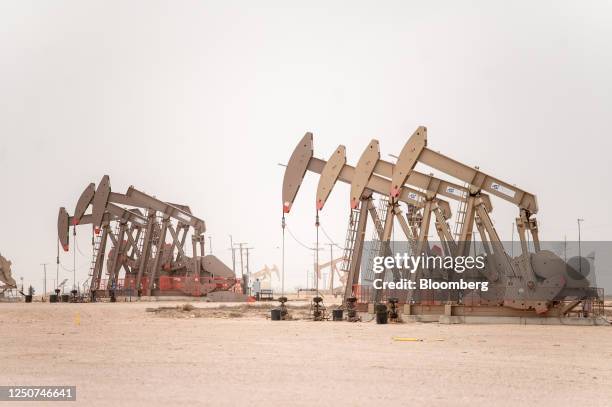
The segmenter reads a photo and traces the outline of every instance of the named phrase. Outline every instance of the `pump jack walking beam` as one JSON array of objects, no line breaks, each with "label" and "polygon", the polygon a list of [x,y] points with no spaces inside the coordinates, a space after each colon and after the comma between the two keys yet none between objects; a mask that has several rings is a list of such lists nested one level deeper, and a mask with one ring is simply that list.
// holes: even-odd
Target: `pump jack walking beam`
[{"label": "pump jack walking beam", "polygon": [[[429,200],[434,203],[429,207],[437,213],[435,219],[441,240],[452,242],[453,238],[450,229],[444,220],[449,219],[451,214],[448,202],[438,198],[438,194],[456,200],[467,200],[470,192],[468,188],[416,171],[412,169],[416,163],[415,152],[419,151],[419,136],[426,133],[426,129],[419,127],[404,147],[395,165],[380,159],[379,141],[373,140],[364,151],[355,169],[346,163],[346,148],[340,145],[327,162],[313,157],[312,134],[307,132],[294,151],[285,174],[283,189],[284,212],[289,211],[302,180],[307,170],[321,174],[317,190],[317,210],[322,209],[333,187],[338,180],[351,184],[351,205],[354,206],[356,201],[366,188],[374,192],[391,196],[390,206],[399,201],[421,208],[425,207],[425,201]],[[406,184],[416,187],[420,190],[411,189]],[[481,194],[489,202],[488,196]]]},{"label": "pump jack walking beam", "polygon": [[[317,210],[321,210],[335,184],[338,180],[351,184],[351,207],[361,206],[363,214],[360,218],[360,225],[364,229],[358,229],[354,252],[350,266],[348,282],[357,281],[363,242],[359,240],[364,237],[368,206],[371,206],[371,193],[375,192],[386,195],[391,190],[391,182],[383,176],[373,173],[377,171],[390,178],[394,165],[380,160],[378,141],[373,140],[363,153],[356,167],[352,167],[346,164],[345,146],[339,146],[328,162],[313,157],[312,133],[306,133],[294,151],[286,168],[283,184],[283,211],[288,214],[306,172],[310,171],[321,174],[317,190]],[[403,186],[396,191],[396,200],[431,211],[433,201],[442,218],[447,219],[451,217],[450,206],[446,201],[436,198],[437,192],[457,199],[464,196],[463,187],[416,172],[414,182],[419,188],[434,185],[436,190],[428,189],[428,194]],[[388,243],[391,235],[392,225],[395,216],[401,213],[394,208],[398,205],[394,203],[382,229],[381,241]],[[373,217],[375,223],[380,221]],[[368,201],[368,205],[363,204]],[[407,226],[404,231],[408,231]]]},{"label": "pump jack walking beam", "polygon": [[[328,161],[313,157],[313,140],[312,133],[306,133],[294,151],[286,167],[283,184],[283,212],[289,213],[306,172],[310,171],[321,175],[317,192],[317,209],[322,208],[334,185],[338,180],[346,183],[351,184],[351,203],[356,206],[354,198],[359,192],[363,193],[366,189],[380,194],[387,195],[391,185],[389,180],[375,173],[366,159],[362,165],[363,169],[346,164],[345,148],[341,145]],[[401,187],[398,200],[423,208],[423,202],[426,197],[424,193],[408,187]],[[448,218],[451,214],[450,207],[447,201],[440,200],[440,205]],[[369,144],[374,148],[378,151],[378,142]],[[387,170],[384,165],[377,167]],[[354,183],[359,186],[353,188]]]},{"label": "pump jack walking beam", "polygon": [[[526,231],[531,232],[536,250],[540,251],[537,222],[532,215],[539,211],[535,195],[507,183],[482,172],[477,168],[472,168],[427,148],[427,135],[425,127],[420,127],[411,137],[406,144],[395,169],[400,170],[393,173],[392,187],[396,188],[406,182],[413,173],[411,169],[418,163],[424,164],[465,182],[469,185],[469,194],[467,198],[466,218],[461,228],[460,241],[456,249],[457,255],[464,255],[468,253],[474,222],[481,230],[481,237],[486,248],[490,243],[487,252],[493,254],[496,260],[490,264],[497,269],[497,275],[520,279],[518,285],[524,286],[528,293],[526,297],[548,290],[552,293],[558,289],[551,289],[550,285],[563,286],[553,279],[537,280],[531,262],[518,263],[519,271],[515,271],[489,218],[491,207],[490,201],[483,191],[490,193],[516,205],[519,209],[519,216],[517,220],[517,227],[521,241],[523,255],[527,257],[529,252],[526,240]],[[443,229],[439,230],[442,241],[447,240],[451,236]],[[392,197],[397,195],[397,189],[391,191]],[[537,307],[546,308],[539,302]],[[442,224],[438,221],[437,226]]]},{"label": "pump jack walking beam", "polygon": [[[123,235],[131,233],[127,231],[127,225],[132,224],[131,230],[133,227],[139,228],[146,224],[147,220],[134,210],[124,209],[116,205],[109,203],[102,215],[102,219],[98,227],[102,232],[99,249],[96,255],[92,276],[90,283],[90,290],[97,290],[102,276],[102,271],[106,250],[107,240],[111,240],[114,248],[113,255],[111,262],[112,266],[112,270],[118,269],[117,264],[117,259],[122,249],[128,251],[129,244],[122,248]],[[68,237],[69,225],[80,225],[93,224],[93,215],[84,215],[85,210],[81,210],[78,203],[75,212],[75,216],[70,217],[64,207],[60,208],[58,219],[58,234],[61,244],[66,252],[68,249]],[[118,236],[114,236],[110,229],[110,222],[113,220],[120,222],[120,230]],[[116,277],[117,272],[110,272],[111,280],[116,282]]]},{"label": "pump jack walking beam", "polygon": [[[467,195],[476,197],[484,196],[483,191],[489,193],[516,205],[519,209],[519,216],[516,221],[524,253],[527,253],[525,231],[530,230],[538,252],[540,248],[539,244],[537,222],[532,216],[538,212],[538,206],[536,196],[515,186],[487,174],[476,168],[470,167],[440,153],[427,148],[427,131],[425,127],[419,127],[407,142],[396,166],[396,170],[393,174],[391,196],[396,196],[398,187],[409,181],[411,177],[415,177],[414,165],[418,162],[440,171],[469,184],[469,190]],[[470,222],[464,222],[461,234],[459,252],[464,250],[465,242],[470,240],[473,221],[474,204],[468,199]],[[485,206],[490,211],[490,200]],[[465,188],[461,193],[465,193]]]},{"label": "pump jack walking beam", "polygon": [[[125,195],[111,192],[109,177],[105,175],[96,188],[94,183],[89,184],[82,193],[77,203],[73,217],[69,216],[65,209],[61,208],[58,217],[58,235],[64,251],[68,251],[68,225],[92,224],[98,232],[102,228],[102,238],[100,242],[100,248],[96,256],[91,283],[91,289],[97,289],[101,278],[106,248],[106,243],[109,238],[114,246],[109,264],[109,270],[110,282],[116,282],[119,270],[124,264],[118,260],[131,249],[133,253],[137,253],[136,261],[138,265],[137,286],[139,286],[149,258],[151,254],[152,234],[156,222],[155,215],[157,211],[169,219],[172,218],[178,220],[178,228],[193,227],[195,232],[193,238],[195,242],[200,242],[200,246],[203,250],[203,233],[205,229],[204,221],[191,214],[188,207],[181,205],[174,205],[161,201],[142,192],[130,187]],[[138,237],[141,230],[145,228],[142,252],[139,253],[137,239],[135,241],[132,234],[133,229],[138,229]],[[170,233],[175,239],[172,243],[172,251],[176,247],[182,249],[186,235],[185,231],[180,239]],[[119,231],[116,237],[110,230],[110,221],[119,221]],[[148,213],[147,217],[142,216],[138,209],[124,209],[118,205],[126,205],[146,209]],[[194,271],[198,269],[200,258],[194,254]],[[165,240],[159,239],[160,249],[158,254],[163,254]],[[91,204],[92,210],[91,215],[84,215]],[[127,235],[127,244],[122,244]],[[179,249],[179,256],[185,254]]]}]

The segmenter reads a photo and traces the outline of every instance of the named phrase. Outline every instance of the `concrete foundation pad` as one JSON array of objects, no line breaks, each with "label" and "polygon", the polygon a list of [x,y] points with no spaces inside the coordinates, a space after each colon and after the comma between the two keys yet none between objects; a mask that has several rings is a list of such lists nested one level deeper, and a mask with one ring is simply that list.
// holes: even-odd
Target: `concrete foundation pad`
[{"label": "concrete foundation pad", "polygon": [[465,318],[466,317],[460,316],[456,316],[440,315],[439,318],[438,322],[441,324],[459,324],[466,323]]},{"label": "concrete foundation pad", "polygon": [[[140,298],[132,297],[131,301],[152,302],[163,302],[167,301],[178,302],[178,301],[183,302],[211,302],[211,300],[204,297],[182,296],[141,296]],[[118,297],[118,301],[120,301],[120,297]]]},{"label": "concrete foundation pad", "polygon": [[504,324],[527,325],[562,325],[585,326],[609,326],[610,324],[607,320],[601,317],[586,318],[568,317],[561,318],[559,317],[510,317],[488,316],[451,316],[441,315],[438,322],[442,324],[459,324],[463,323],[472,324]]},{"label": "concrete foundation pad", "polygon": [[400,319],[404,322],[439,322],[439,315],[412,315],[402,314]]},{"label": "concrete foundation pad", "polygon": [[209,301],[214,302],[246,302],[249,297],[245,294],[226,291],[216,291],[214,292],[208,293],[206,297]]},{"label": "concrete foundation pad", "polygon": [[[180,302],[178,301],[187,302],[246,302],[248,297],[246,294],[223,291],[207,293],[209,294],[206,296],[201,297],[189,296],[141,296],[139,300],[137,297],[132,297],[130,301],[154,302],[163,302],[167,301]],[[118,297],[118,301],[124,302],[123,297]],[[129,298],[125,300],[130,302]]]}]

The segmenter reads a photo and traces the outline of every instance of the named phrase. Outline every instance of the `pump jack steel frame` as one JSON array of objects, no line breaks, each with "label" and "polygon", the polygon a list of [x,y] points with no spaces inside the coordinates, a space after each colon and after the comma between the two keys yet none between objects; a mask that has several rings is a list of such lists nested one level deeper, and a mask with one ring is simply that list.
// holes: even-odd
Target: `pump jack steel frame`
[{"label": "pump jack steel frame", "polygon": [[[99,290],[108,240],[112,245],[107,264],[110,285],[117,283],[121,267],[130,276],[135,277],[135,287],[139,290],[145,275],[149,281],[144,289],[145,295],[151,295],[158,277],[164,267],[178,276],[194,276],[198,282],[200,277],[217,277],[230,280],[235,278],[234,272],[213,255],[205,255],[204,239],[205,222],[192,214],[188,206],[173,204],[159,200],[130,186],[125,194],[111,192],[109,176],[104,175],[96,188],[94,183],[89,184],[82,193],[76,205],[73,216],[70,216],[64,207],[59,209],[58,220],[58,238],[65,252],[69,250],[69,226],[92,225],[95,235],[101,235],[91,272],[90,292]],[[186,237],[190,231],[192,235],[192,256],[188,257],[185,252]],[[201,290],[206,293],[216,289],[210,285]],[[112,231],[111,223],[115,223],[116,232]],[[85,213],[91,205],[91,214]],[[165,242],[170,235],[171,243]],[[121,206],[132,207],[128,209]]]},{"label": "pump jack steel frame", "polygon": [[[383,256],[390,253],[389,243],[394,220],[397,219],[408,240],[415,244],[414,253],[420,254],[429,250],[428,237],[430,222],[434,222],[438,236],[447,255],[462,256],[469,254],[474,224],[478,228],[487,258],[488,271],[483,277],[501,287],[481,299],[488,305],[551,315],[559,312],[560,302],[575,294],[576,289],[582,289],[579,300],[595,295],[596,289],[588,287],[587,280],[576,280],[567,275],[564,261],[550,251],[541,250],[535,216],[538,211],[536,196],[508,183],[427,148],[427,129],[421,126],[413,133],[404,146],[395,164],[381,160],[378,140],[371,140],[354,168],[346,163],[346,149],[341,144],[327,161],[314,157],[312,133],[306,133],[294,150],[285,170],[282,195],[284,213],[289,213],[307,171],[320,174],[316,197],[316,210],[321,211],[337,180],[351,185],[350,207],[360,210],[354,245],[348,269],[344,301],[354,295],[353,288],[359,281],[361,259],[368,213],[372,219],[382,244]],[[516,205],[520,211],[516,223],[521,242],[522,254],[513,260],[506,252],[489,216],[493,209],[488,193]],[[464,203],[466,210],[458,241],[453,238],[448,222],[452,215],[449,203],[439,197],[445,197]],[[465,187],[414,170],[418,162],[466,183]],[[374,193],[389,197],[387,215],[382,225],[371,201]],[[409,211],[420,210],[422,219],[419,226],[406,221],[401,214],[400,203],[407,203]],[[535,252],[531,253],[528,246],[528,232],[534,241]],[[409,275],[414,282],[425,270],[420,269]],[[381,291],[376,290],[374,302],[380,301]],[[397,270],[391,270],[396,281],[401,276]],[[406,304],[414,303],[411,289]]]}]

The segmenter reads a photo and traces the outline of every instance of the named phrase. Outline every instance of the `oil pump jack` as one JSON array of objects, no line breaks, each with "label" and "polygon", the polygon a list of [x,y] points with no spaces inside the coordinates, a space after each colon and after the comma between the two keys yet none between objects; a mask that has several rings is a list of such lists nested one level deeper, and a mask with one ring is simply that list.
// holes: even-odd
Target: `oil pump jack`
[{"label": "oil pump jack", "polygon": [[[322,282],[325,276],[322,270],[328,269],[326,287],[325,291],[331,294],[338,293],[339,290],[344,291],[344,287],[346,282],[346,278],[345,274],[340,271],[339,266],[345,261],[344,257],[339,257],[321,264],[312,266],[317,269],[316,270],[315,278],[318,278]],[[334,276],[338,277],[334,280]],[[334,284],[338,284],[335,288]]]},{"label": "oil pump jack", "polygon": [[[306,172],[320,173],[316,196],[317,214],[323,207],[337,181],[351,184],[350,197],[351,216],[345,249],[347,282],[344,294],[345,301],[354,296],[360,279],[360,270],[368,212],[381,242],[380,255],[391,255],[390,240],[396,219],[409,242],[413,256],[431,252],[428,240],[430,223],[434,223],[444,254],[451,256],[465,256],[470,254],[474,224],[478,230],[487,266],[473,278],[488,281],[493,288],[485,293],[469,293],[470,298],[487,309],[488,315],[524,315],[528,313],[555,316],[564,315],[581,302],[597,297],[597,290],[590,287],[588,281],[570,272],[567,263],[550,251],[541,249],[536,218],[538,207],[535,195],[428,148],[426,127],[419,127],[408,140],[394,163],[381,160],[378,140],[371,140],[354,168],[346,163],[346,149],[341,144],[327,161],[314,157],[312,133],[306,133],[294,150],[285,170],[282,196],[284,213],[289,213]],[[491,219],[492,208],[491,195],[516,205],[518,212],[516,223],[521,245],[521,254],[514,259],[507,253]],[[393,281],[405,278],[415,281],[421,276],[435,276],[436,270],[420,268],[413,273],[392,269]],[[459,232],[456,241],[448,223],[452,216],[449,203],[443,197],[459,201],[462,209],[456,222]],[[432,168],[462,182],[463,186],[414,170],[418,163]],[[385,198],[386,206],[383,220],[371,201],[375,193]],[[408,305],[420,302],[418,290],[408,290],[404,302]],[[379,302],[382,298],[383,290],[375,290],[372,302]],[[454,298],[452,302],[461,307],[464,298]],[[402,215],[400,204],[407,205],[406,216]],[[529,239],[533,241],[534,252],[529,251]]]},{"label": "oil pump jack", "polygon": [[251,281],[256,281],[254,280],[259,279],[261,283],[261,288],[267,289],[271,289],[272,285],[272,277],[273,273],[276,277],[276,280],[280,280],[280,277],[278,268],[274,263],[271,268],[266,264],[262,269],[258,271],[251,274]]},{"label": "oil pump jack", "polygon": [[0,254],[0,283],[3,283],[0,286],[0,296],[4,295],[4,292],[8,290],[17,288],[17,284],[15,280],[12,276],[11,269],[12,262]]},{"label": "oil pump jack", "polygon": [[[58,240],[65,252],[69,250],[69,226],[91,225],[93,229],[93,255],[90,273],[90,292],[103,292],[120,286],[119,271],[124,270],[123,288],[133,289],[145,295],[162,294],[166,288],[170,295],[173,287],[184,294],[203,295],[216,290],[228,290],[236,284],[234,272],[213,255],[204,255],[204,240],[205,222],[192,214],[188,206],[164,202],[130,186],[125,194],[112,192],[109,178],[106,174],[97,185],[90,183],[81,194],[71,217],[63,206],[58,211]],[[105,289],[101,289],[101,284],[108,242],[111,246],[106,264],[108,279]],[[192,256],[186,254],[186,240],[190,233],[192,244]],[[174,280],[182,283],[173,285]],[[86,213],[91,205],[91,212]]]}]

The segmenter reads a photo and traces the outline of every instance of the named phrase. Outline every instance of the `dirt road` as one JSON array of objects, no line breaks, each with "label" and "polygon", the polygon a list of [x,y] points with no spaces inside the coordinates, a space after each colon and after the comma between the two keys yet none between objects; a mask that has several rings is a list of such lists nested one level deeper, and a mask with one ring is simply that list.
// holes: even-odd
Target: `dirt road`
[{"label": "dirt road", "polygon": [[[67,402],[70,406],[145,405],[150,406],[245,405],[252,406],[339,405],[510,406],[612,406],[612,327],[480,325],[396,324],[295,321],[272,322],[264,318],[265,313],[228,308],[201,312],[145,312],[146,307],[177,305],[156,303],[28,304],[0,304],[1,345],[0,350],[0,385],[77,385],[77,403]],[[394,341],[392,337],[410,337],[420,341]],[[212,307],[208,304],[193,303],[197,307]]]}]

